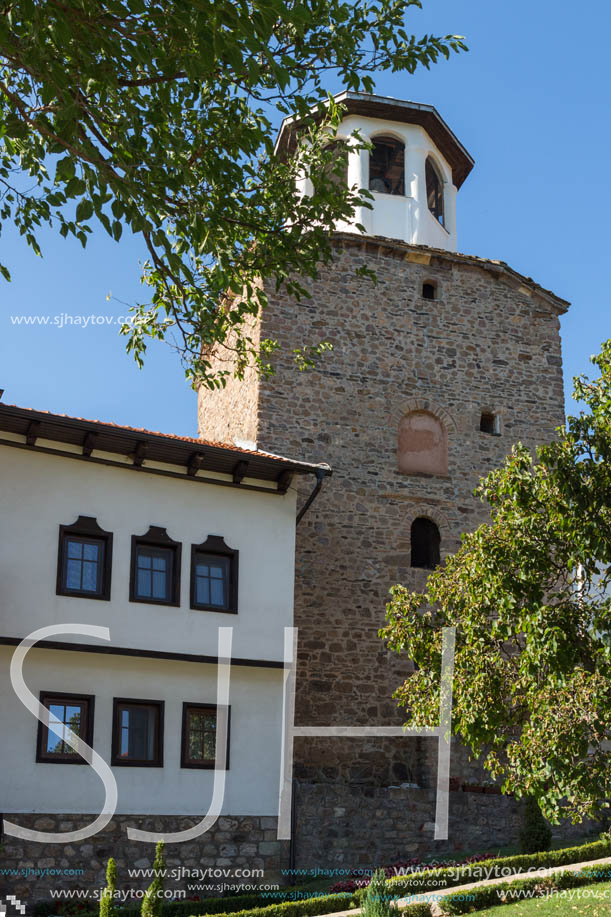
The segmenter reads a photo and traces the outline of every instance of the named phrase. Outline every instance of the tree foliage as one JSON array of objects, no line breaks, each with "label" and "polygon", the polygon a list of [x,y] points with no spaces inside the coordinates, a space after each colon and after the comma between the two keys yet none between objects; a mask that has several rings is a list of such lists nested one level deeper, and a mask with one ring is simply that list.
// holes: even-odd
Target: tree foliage
[{"label": "tree foliage", "polygon": [[[165,339],[172,328],[191,380],[218,386],[231,370],[212,370],[210,353],[227,345],[240,375],[250,362],[267,372],[275,342],[256,344],[249,336],[247,319],[266,304],[261,281],[284,285],[291,294],[305,295],[304,279],[315,276],[317,265],[330,259],[329,231],[336,219],[350,216],[361,189],[340,188],[330,172],[339,172],[336,154],[327,146],[341,116],[324,89],[330,79],[350,89],[373,89],[373,73],[387,70],[411,72],[465,46],[459,37],[413,36],[405,30],[405,13],[421,0],[197,0],[185,3],[166,0],[5,0],[0,6],[0,221],[12,221],[33,250],[40,253],[37,230],[45,223],[85,244],[96,220],[118,242],[126,228],[142,236],[149,256],[142,270],[148,296],[135,306],[126,344],[141,364],[150,338]],[[286,163],[273,156],[273,132],[279,115],[302,119],[306,149]],[[305,169],[315,178],[315,194],[305,198],[298,195],[294,181]],[[296,359],[307,367],[315,351],[302,345]],[[307,114],[314,105],[322,116],[319,123]]]},{"label": "tree foliage", "polygon": [[391,899],[392,895],[386,883],[386,873],[384,869],[379,869],[372,873],[370,882],[366,890],[361,911],[363,917],[391,917],[392,911]]},{"label": "tree foliage", "polygon": [[552,832],[550,826],[543,816],[538,801],[532,796],[528,796],[524,802],[522,812],[522,823],[519,838],[520,852],[527,855],[549,850],[552,842]]},{"label": "tree foliage", "polygon": [[142,900],[141,913],[142,917],[161,917],[163,906],[163,878],[165,870],[164,845],[164,841],[159,841],[156,846],[156,852],[153,866],[154,878],[147,890]]},{"label": "tree foliage", "polygon": [[593,382],[582,376],[575,380],[575,396],[585,408],[558,430],[557,440],[539,449],[535,460],[523,445],[515,445],[504,466],[486,476],[477,492],[490,506],[490,521],[462,538],[462,547],[430,576],[423,593],[411,593],[401,585],[393,588],[383,635],[390,647],[411,657],[419,669],[395,692],[400,704],[408,709],[411,723],[437,725],[442,626],[456,626],[453,730],[495,777],[502,777],[504,790],[538,799],[544,815],[553,822],[566,815],[574,821],[599,813],[611,795],[611,637],[611,341],[606,341],[600,355],[591,359],[601,374]]},{"label": "tree foliage", "polygon": [[117,912],[115,896],[117,877],[116,861],[112,857],[108,859],[106,875],[106,886],[103,891],[100,900],[99,913],[99,917],[115,917]]}]

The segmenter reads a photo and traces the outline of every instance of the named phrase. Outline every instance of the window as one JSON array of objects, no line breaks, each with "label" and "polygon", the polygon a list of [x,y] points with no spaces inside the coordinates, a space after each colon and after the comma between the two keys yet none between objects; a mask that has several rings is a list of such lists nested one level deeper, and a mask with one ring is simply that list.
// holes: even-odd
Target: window
[{"label": "window", "polygon": [[112,545],[112,534],[104,531],[93,517],[79,516],[75,523],[69,526],[60,525],[56,593],[60,595],[83,597],[105,600],[110,600]]},{"label": "window", "polygon": [[191,562],[191,609],[236,613],[238,609],[238,562],[239,552],[229,547],[222,536],[210,535],[201,545],[192,545]]},{"label": "window", "polygon": [[[215,763],[218,710],[217,706],[191,703],[183,703],[181,767],[192,768],[213,769]],[[225,759],[225,769],[229,769],[229,742],[230,708],[227,708],[227,743]]]},{"label": "window", "polygon": [[480,432],[492,435],[499,435],[499,423],[498,418],[492,411],[482,411],[480,419]]},{"label": "window", "polygon": [[178,606],[180,602],[180,567],[181,545],[168,536],[165,528],[152,526],[144,536],[132,536],[132,553],[130,587],[130,601]]},{"label": "window", "polygon": [[424,517],[419,517],[414,520],[411,527],[411,567],[432,570],[440,563],[440,534],[437,525],[429,519]]},{"label": "window", "polygon": [[40,696],[40,702],[49,712],[49,725],[38,722],[37,750],[36,761],[42,763],[54,763],[87,764],[85,760],[72,746],[69,739],[68,730],[77,735],[92,747],[93,739],[94,696],[43,692]]},{"label": "window", "polygon": [[113,716],[112,765],[163,767],[163,725],[164,701],[121,699],[115,698]]},{"label": "window", "polygon": [[398,470],[405,474],[421,473],[435,475],[448,475],[448,465],[447,433],[444,424],[434,415],[425,411],[414,411],[403,417],[399,425],[398,436]]},{"label": "window", "polygon": [[381,136],[374,139],[370,153],[369,176],[369,190],[395,195],[405,195],[404,143],[389,136]]},{"label": "window", "polygon": [[431,282],[424,282],[422,288],[422,297],[426,299],[432,300],[436,299],[436,285]]},{"label": "window", "polygon": [[430,158],[427,158],[425,166],[425,173],[427,197],[427,203],[430,211],[443,227],[444,221],[443,182],[435,166]]}]

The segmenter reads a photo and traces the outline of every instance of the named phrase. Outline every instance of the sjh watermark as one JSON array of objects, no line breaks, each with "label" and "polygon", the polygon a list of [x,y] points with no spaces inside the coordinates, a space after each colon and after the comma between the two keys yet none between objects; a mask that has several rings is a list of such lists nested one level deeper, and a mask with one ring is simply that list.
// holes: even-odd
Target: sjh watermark
[{"label": "sjh watermark", "polygon": [[[296,665],[299,628],[285,627],[284,632],[284,678],[277,839],[291,839],[293,744],[295,737],[340,737],[348,739],[356,737],[436,737],[438,741],[438,764],[435,813],[435,840],[446,840],[448,836],[450,750],[455,640],[455,627],[443,628],[439,712],[439,725],[435,727],[410,728],[381,726],[295,726]],[[10,666],[10,680],[15,693],[27,709],[51,732],[68,744],[92,767],[102,781],[105,791],[105,800],[100,814],[88,825],[73,831],[61,832],[45,832],[25,828],[4,819],[4,833],[35,842],[64,844],[79,841],[95,835],[110,822],[116,810],[118,799],[118,788],[113,772],[103,758],[77,734],[54,719],[49,709],[42,705],[27,687],[23,675],[23,665],[28,652],[38,642],[60,634],[82,635],[110,641],[110,628],[95,625],[79,624],[57,624],[38,629],[22,640],[13,653]],[[227,745],[233,627],[219,627],[217,662],[217,716],[215,758],[212,799],[207,814],[191,828],[175,832],[152,832],[126,827],[130,840],[148,842],[183,843],[195,839],[208,831],[220,816],[225,792],[226,774],[223,751]]]},{"label": "sjh watermark", "polygon": [[60,329],[71,327],[77,327],[83,329],[99,326],[119,326],[132,324],[135,320],[135,316],[114,316],[89,314],[91,315],[72,315],[65,312],[55,316],[45,315],[10,315],[12,325],[45,326]]}]

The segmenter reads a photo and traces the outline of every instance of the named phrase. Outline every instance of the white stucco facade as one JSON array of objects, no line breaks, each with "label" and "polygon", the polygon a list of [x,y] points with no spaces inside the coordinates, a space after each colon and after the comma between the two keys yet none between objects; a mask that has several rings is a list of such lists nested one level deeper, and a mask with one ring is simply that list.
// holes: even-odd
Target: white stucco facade
[{"label": "white stucco facade", "polygon": [[[218,626],[234,626],[233,652],[236,657],[282,660],[283,627],[292,624],[295,524],[295,489],[280,496],[135,473],[127,469],[114,468],[0,446],[0,516],[4,532],[0,564],[2,591],[2,635],[21,637],[42,626],[73,621],[110,627],[112,643],[123,647],[211,655],[216,655]],[[79,515],[95,517],[102,529],[113,533],[112,589],[110,602],[55,594],[59,525],[71,525]],[[182,544],[180,607],[129,602],[131,536],[144,534],[151,525],[165,527],[169,536]],[[211,534],[222,535],[229,546],[240,551],[238,615],[189,609],[189,569],[191,544],[200,544]],[[66,641],[81,642],[86,638],[66,636]]]},{"label": "white stucco facade", "polygon": [[[15,642],[48,625],[86,624],[109,627],[111,650],[121,649],[121,654],[43,647],[30,649],[24,668],[25,683],[37,699],[42,692],[94,696],[93,748],[111,764],[114,698],[163,701],[163,766],[112,766],[119,790],[118,814],[205,814],[211,801],[214,771],[182,767],[181,744],[183,704],[216,705],[218,665],[195,657],[217,657],[219,627],[233,627],[230,709],[229,764],[222,812],[243,815],[277,815],[281,740],[284,626],[292,626],[296,491],[292,485],[284,495],[255,480],[262,492],[214,484],[138,472],[129,467],[111,467],[41,451],[58,444],[38,440],[39,451],[0,445],[0,518],[3,532],[0,559],[0,690],[4,741],[0,748],[0,812],[97,813],[104,798],[102,782],[90,766],[36,760],[38,722],[14,694],[8,673]],[[94,517],[101,528],[113,535],[110,601],[56,594],[59,525],[72,525],[79,516]],[[179,606],[130,601],[130,560],[133,535],[141,536],[152,526],[162,526],[173,540],[182,544]],[[200,545],[210,535],[222,536],[228,546],[239,551],[238,613],[190,609],[190,545]],[[64,643],[101,645],[94,637],[64,634],[54,638]]]},{"label": "white stucco facade", "polygon": [[[110,765],[114,697],[164,700],[163,767],[111,767],[118,786],[117,814],[205,815],[211,803],[214,771],[181,768],[181,727],[183,703],[215,704],[216,697],[216,665],[39,649],[31,649],[23,670],[26,684],[37,698],[41,691],[95,695],[93,747]],[[277,815],[280,765],[282,670],[234,666],[231,670],[229,760],[222,814]],[[0,646],[0,682],[3,734],[11,739],[2,743],[0,766],[3,777],[0,788],[0,804],[4,813],[99,813],[105,800],[101,778],[89,767],[35,761],[38,723],[15,696],[8,676],[12,648]]]},{"label": "white stucco facade", "polygon": [[[355,225],[362,224],[368,235],[397,239],[411,244],[424,245],[453,251],[457,251],[456,214],[456,200],[457,190],[452,181],[452,170],[421,126],[351,115],[343,120],[337,137],[348,140],[357,129],[362,140],[373,141],[379,136],[392,136],[405,144],[405,196],[373,192],[372,210],[365,207],[357,208],[353,223],[339,221],[336,227],[338,231],[360,232]],[[445,216],[444,227],[428,209],[425,176],[425,163],[430,155],[442,180]],[[369,185],[369,149],[354,150],[348,154],[348,185],[367,189]],[[305,193],[311,192],[311,183],[305,179]]]}]

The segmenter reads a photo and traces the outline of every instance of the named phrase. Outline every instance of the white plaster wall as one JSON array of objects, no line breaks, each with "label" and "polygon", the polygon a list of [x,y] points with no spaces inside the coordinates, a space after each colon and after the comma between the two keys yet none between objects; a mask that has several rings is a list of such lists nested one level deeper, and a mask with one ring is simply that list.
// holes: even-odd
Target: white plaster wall
[{"label": "white plaster wall", "polygon": [[[204,815],[212,799],[213,771],[180,768],[182,701],[205,703],[216,702],[216,665],[38,649],[31,649],[24,666],[25,683],[37,698],[41,690],[95,695],[93,748],[110,764],[113,696],[165,701],[164,730],[164,767],[112,767],[119,793],[117,813],[177,814]],[[222,813],[238,815],[277,815],[280,761],[282,670],[233,666],[231,672],[230,764]],[[1,812],[99,813],[104,799],[103,784],[91,767],[35,762],[38,722],[14,695],[8,675],[12,648],[0,646],[0,692],[3,741],[0,746],[0,808]]]},{"label": "white plaster wall", "polygon": [[[337,225],[337,230],[358,232],[354,225],[360,223],[365,227],[367,234],[399,239],[410,244],[425,245],[452,251],[457,251],[456,215],[456,188],[453,183],[451,167],[421,126],[354,115],[350,115],[342,121],[338,135],[347,140],[356,129],[363,139],[369,141],[382,134],[394,136],[405,144],[405,197],[373,192],[373,209],[357,208],[353,224],[340,221]],[[429,211],[426,198],[425,161],[431,154],[444,181],[445,228]],[[368,189],[369,163],[369,151],[352,151],[348,157],[348,184]]]},{"label": "white plaster wall", "polygon": [[[234,626],[233,655],[238,657],[282,660],[284,626],[292,625],[295,522],[295,491],[292,487],[286,496],[251,492],[159,476],[0,446],[0,521],[2,537],[0,556],[0,635],[22,637],[47,624],[76,622],[109,626],[112,644],[128,647],[216,656],[219,626]],[[111,601],[56,595],[56,583],[59,524],[72,524],[79,515],[94,516],[102,528],[114,533]],[[166,527],[170,537],[182,543],[181,586],[181,607],[128,602],[131,536],[144,534],[152,524]],[[240,551],[238,614],[189,610],[190,544],[200,544],[210,534],[222,535],[228,545]],[[66,636],[55,639],[82,642],[92,638]]]}]

